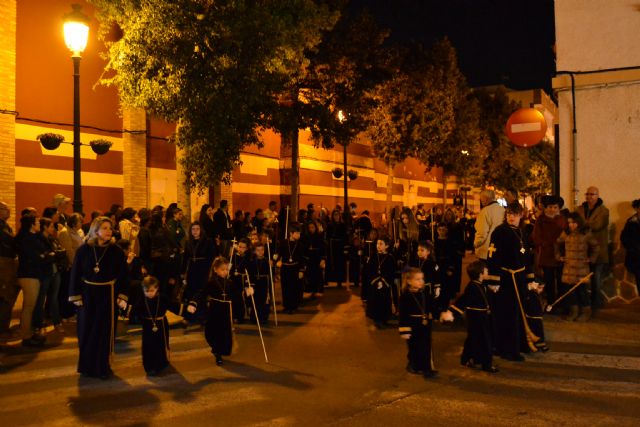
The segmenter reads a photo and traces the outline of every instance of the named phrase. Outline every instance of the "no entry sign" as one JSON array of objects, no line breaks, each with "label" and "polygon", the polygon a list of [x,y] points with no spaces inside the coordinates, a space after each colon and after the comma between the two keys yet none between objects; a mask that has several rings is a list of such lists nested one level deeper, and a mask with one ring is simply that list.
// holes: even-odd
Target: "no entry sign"
[{"label": "no entry sign", "polygon": [[507,136],[511,141],[515,145],[523,147],[530,147],[539,143],[545,135],[547,129],[547,125],[543,114],[539,111],[533,108],[523,108],[514,112],[510,117],[507,122],[505,131]]}]

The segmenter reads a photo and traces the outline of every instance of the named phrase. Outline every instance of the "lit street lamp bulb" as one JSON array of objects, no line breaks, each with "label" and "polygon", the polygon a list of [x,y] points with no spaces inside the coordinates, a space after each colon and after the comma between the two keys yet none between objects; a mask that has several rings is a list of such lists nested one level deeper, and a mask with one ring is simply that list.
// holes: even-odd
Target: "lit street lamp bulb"
[{"label": "lit street lamp bulb", "polygon": [[462,149],[461,154],[465,155],[469,155],[469,154],[468,150],[463,150]]},{"label": "lit street lamp bulb", "polygon": [[344,122],[346,118],[342,110],[339,110],[338,113],[338,119],[340,123]]},{"label": "lit street lamp bulb", "polygon": [[66,45],[73,54],[73,56],[79,56],[85,49],[87,44],[89,28],[87,24],[80,22],[64,22],[64,36]]}]

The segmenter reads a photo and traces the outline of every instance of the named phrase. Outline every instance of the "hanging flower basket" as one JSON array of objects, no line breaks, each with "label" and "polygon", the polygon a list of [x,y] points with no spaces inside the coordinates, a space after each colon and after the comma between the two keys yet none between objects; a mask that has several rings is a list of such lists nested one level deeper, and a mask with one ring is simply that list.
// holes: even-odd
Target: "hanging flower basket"
[{"label": "hanging flower basket", "polygon": [[349,170],[347,174],[348,178],[353,181],[354,180],[356,180],[358,176],[358,172],[355,170]]},{"label": "hanging flower basket", "polygon": [[64,141],[64,137],[61,135],[53,133],[47,133],[43,134],[37,135],[37,139],[45,149],[50,150],[54,150],[58,148],[60,144]]},{"label": "hanging flower basket", "polygon": [[97,140],[90,141],[89,145],[90,145],[92,149],[96,154],[101,155],[106,154],[112,146],[112,142],[107,140],[99,139]]},{"label": "hanging flower basket", "polygon": [[335,178],[338,179],[342,177],[343,176],[343,172],[341,168],[335,167],[337,168],[332,169],[332,173]]}]

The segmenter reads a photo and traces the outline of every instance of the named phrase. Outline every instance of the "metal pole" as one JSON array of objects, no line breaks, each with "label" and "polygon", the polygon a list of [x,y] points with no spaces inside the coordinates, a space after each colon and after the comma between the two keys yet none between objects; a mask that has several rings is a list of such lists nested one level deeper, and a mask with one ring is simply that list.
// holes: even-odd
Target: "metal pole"
[{"label": "metal pole", "polygon": [[350,214],[349,210],[348,201],[348,197],[347,164],[347,145],[345,142],[343,145],[343,167],[344,175],[343,173],[344,195],[344,206],[345,212]]},{"label": "metal pole", "polygon": [[80,71],[80,62],[81,58],[78,54],[72,57],[74,69],[74,109],[73,138],[73,177],[74,175],[73,192],[74,197],[73,204],[74,212],[80,213],[83,212],[83,208],[81,182],[81,160],[80,149],[81,145],[80,136],[80,95],[79,91]]}]

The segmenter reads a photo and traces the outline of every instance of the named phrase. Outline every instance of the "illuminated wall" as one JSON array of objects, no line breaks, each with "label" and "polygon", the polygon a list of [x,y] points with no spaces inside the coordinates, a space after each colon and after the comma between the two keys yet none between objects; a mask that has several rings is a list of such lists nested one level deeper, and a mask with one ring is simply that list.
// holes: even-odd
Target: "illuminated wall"
[{"label": "illuminated wall", "polygon": [[[7,182],[0,196],[10,202],[13,195],[18,209],[33,205],[39,211],[51,204],[53,195],[59,193],[73,197],[72,146],[66,143],[54,151],[44,150],[36,139],[39,133],[50,132],[62,134],[68,142],[72,141],[73,105],[73,65],[62,35],[62,16],[71,10],[68,0],[3,1],[9,18],[13,9],[15,26],[3,26],[0,54],[3,98],[2,109],[17,111],[18,116],[3,114],[0,130],[4,149],[5,175],[0,177]],[[97,138],[112,140],[113,146],[107,155],[97,156],[88,146],[81,149],[84,212],[108,210],[112,203],[130,204],[137,208],[159,204],[166,205],[178,199],[175,147],[160,139],[173,133],[173,126],[139,112],[120,109],[117,91],[97,84],[105,64],[98,54],[105,49],[97,39],[97,21],[92,18],[87,49],[83,54],[80,73],[81,139],[84,144]],[[241,156],[244,165],[234,170],[232,187],[209,191],[209,195],[191,196],[193,216],[204,201],[218,202],[220,196],[230,199],[233,209],[253,210],[266,207],[270,200],[284,201],[290,193],[287,174],[290,157],[280,143],[280,136],[266,130],[264,149],[249,148]],[[331,169],[342,166],[343,158],[342,147],[326,150],[314,148],[306,131],[300,131],[300,207],[312,202],[331,209],[343,201],[343,182],[332,177]],[[358,140],[348,148],[349,168],[358,171],[358,178],[349,183],[350,200],[358,204],[359,211],[383,212],[385,206],[388,170],[385,165],[374,157],[367,141]],[[393,203],[411,206],[421,203],[429,205],[442,202],[442,184],[436,181],[440,173],[425,174],[424,166],[412,159],[394,167]],[[123,137],[122,129],[147,132],[146,140],[127,135]],[[454,182],[448,185],[448,201],[457,190]],[[83,13],[93,17],[93,7],[83,3]],[[15,58],[15,67],[11,66],[12,53]],[[9,185],[15,178],[15,190]]]}]

